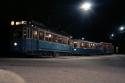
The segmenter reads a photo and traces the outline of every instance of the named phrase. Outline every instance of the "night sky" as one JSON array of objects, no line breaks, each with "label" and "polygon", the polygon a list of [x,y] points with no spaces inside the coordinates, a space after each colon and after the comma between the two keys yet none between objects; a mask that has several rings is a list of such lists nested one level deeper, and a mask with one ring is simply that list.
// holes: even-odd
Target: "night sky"
[{"label": "night sky", "polygon": [[[113,40],[109,39],[110,34],[113,32],[115,32],[119,26],[124,25],[125,25],[125,11],[124,0],[38,0],[40,1],[34,0],[18,0],[14,1],[12,0],[8,0],[10,1],[1,2],[1,4],[6,4],[0,8],[1,10],[1,24],[2,28],[4,31],[8,31],[7,22],[12,19],[22,19],[35,20],[41,22],[47,26],[48,26],[50,30],[56,30],[57,32],[61,31],[73,36],[75,38],[79,38],[84,37],[85,39],[86,40],[99,42],[103,41],[108,42],[113,42],[117,41],[121,46],[125,41],[124,33],[118,38]],[[79,7],[81,6],[79,5],[85,1],[89,1],[93,3],[93,7],[92,7],[91,11],[87,12],[81,11]]]}]

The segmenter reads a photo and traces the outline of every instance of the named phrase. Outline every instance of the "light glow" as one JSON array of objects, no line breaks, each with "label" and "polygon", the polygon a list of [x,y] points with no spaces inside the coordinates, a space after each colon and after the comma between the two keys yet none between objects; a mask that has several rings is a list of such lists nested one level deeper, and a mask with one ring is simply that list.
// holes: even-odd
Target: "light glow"
[{"label": "light glow", "polygon": [[75,52],[77,49],[74,49]]},{"label": "light glow", "polygon": [[111,34],[112,37],[114,37],[114,34]]},{"label": "light glow", "polygon": [[74,42],[74,44],[78,43],[79,42]]},{"label": "light glow", "polygon": [[83,40],[84,40],[83,36],[82,39]]},{"label": "light glow", "polygon": [[121,26],[119,30],[122,31],[125,29],[123,26],[122,27]]},{"label": "light glow", "polygon": [[16,22],[16,25],[20,25],[20,22]]},{"label": "light glow", "polygon": [[92,6],[93,5],[89,2],[86,2],[82,4],[80,8],[86,11],[90,10]]},{"label": "light glow", "polygon": [[37,35],[38,34],[37,31],[34,31],[34,35]]},{"label": "light glow", "polygon": [[13,26],[14,25],[14,21],[11,21],[11,25]]},{"label": "light glow", "polygon": [[50,38],[53,36],[50,34],[47,36]]},{"label": "light glow", "polygon": [[26,24],[26,21],[22,21],[21,24]]},{"label": "light glow", "polygon": [[45,37],[51,38],[53,36],[51,34],[47,34],[47,36]]},{"label": "light glow", "polygon": [[16,42],[15,41],[13,45],[16,46],[19,44]]},{"label": "light glow", "polygon": [[72,36],[69,37],[72,39]]}]

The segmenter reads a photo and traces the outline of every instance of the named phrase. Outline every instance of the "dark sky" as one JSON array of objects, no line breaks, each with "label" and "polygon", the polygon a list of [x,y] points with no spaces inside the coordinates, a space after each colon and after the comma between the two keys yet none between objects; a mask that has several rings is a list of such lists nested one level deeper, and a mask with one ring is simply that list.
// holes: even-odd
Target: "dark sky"
[{"label": "dark sky", "polygon": [[109,41],[109,36],[115,29],[116,28],[125,23],[125,12],[124,1],[120,0],[86,0],[87,1],[91,1],[93,4],[94,5],[91,11],[87,13],[84,12],[79,9],[80,4],[84,2],[85,0],[38,0],[40,1],[34,0],[20,0],[12,1],[14,0],[10,0],[2,2],[1,1],[1,5],[3,4],[5,5],[1,7],[1,19],[2,17],[4,21],[7,21],[11,19],[17,19],[22,18],[29,19],[33,19],[41,22],[49,27],[53,30],[64,31],[69,34],[74,36],[75,37],[79,38],[83,36],[86,40],[95,41]]}]

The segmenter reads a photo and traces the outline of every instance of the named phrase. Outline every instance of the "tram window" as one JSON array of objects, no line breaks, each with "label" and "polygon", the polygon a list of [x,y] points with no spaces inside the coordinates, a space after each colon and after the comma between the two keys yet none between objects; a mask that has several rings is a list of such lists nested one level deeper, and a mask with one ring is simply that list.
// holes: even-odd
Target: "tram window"
[{"label": "tram window", "polygon": [[51,40],[52,42],[56,42],[55,39],[56,41],[56,36],[53,34],[51,34],[52,36]]},{"label": "tram window", "polygon": [[64,44],[68,44],[68,38],[64,38],[63,41]]},{"label": "tram window", "polygon": [[85,43],[85,48],[89,48],[89,43]]},{"label": "tram window", "polygon": [[19,39],[17,38],[22,38],[22,31],[15,31],[13,35],[15,39],[16,38]]},{"label": "tram window", "polygon": [[48,33],[46,33],[45,38],[46,41],[52,41],[52,34]]},{"label": "tram window", "polygon": [[53,40],[54,42],[58,42],[58,38],[57,35],[54,35]]},{"label": "tram window", "polygon": [[66,39],[66,44],[68,44],[69,39]]},{"label": "tram window", "polygon": [[84,42],[80,43],[80,48],[84,48],[85,46]]},{"label": "tram window", "polygon": [[33,32],[33,38],[36,39],[38,38],[38,32],[39,31],[35,30]]},{"label": "tram window", "polygon": [[74,47],[77,47],[77,44],[74,44]]},{"label": "tram window", "polygon": [[68,43],[69,46],[71,41],[71,40],[69,38]]},{"label": "tram window", "polygon": [[69,45],[73,46],[73,41],[71,40],[69,40]]},{"label": "tram window", "polygon": [[49,40],[53,42],[54,40],[54,34],[51,34],[51,40]]},{"label": "tram window", "polygon": [[89,48],[93,48],[93,43],[89,43]]},{"label": "tram window", "polygon": [[40,31],[39,34],[39,38],[40,40],[44,40],[44,32]]},{"label": "tram window", "polygon": [[106,45],[106,48],[109,49],[110,49],[110,45]]},{"label": "tram window", "polygon": [[58,42],[58,40],[57,35],[53,35],[53,37],[52,41],[54,42]]},{"label": "tram window", "polygon": [[64,42],[62,43],[67,44],[67,40],[64,38]]},{"label": "tram window", "polygon": [[63,43],[63,39],[60,37],[59,36],[58,41],[59,43]]}]

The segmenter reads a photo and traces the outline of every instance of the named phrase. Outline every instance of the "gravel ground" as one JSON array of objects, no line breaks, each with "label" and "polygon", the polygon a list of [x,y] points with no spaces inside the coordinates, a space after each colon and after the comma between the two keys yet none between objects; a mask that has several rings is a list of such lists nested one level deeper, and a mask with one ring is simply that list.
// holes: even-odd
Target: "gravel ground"
[{"label": "gravel ground", "polygon": [[[125,83],[125,59],[124,55],[114,55],[110,56],[106,56],[86,57],[79,57],[81,56],[75,57],[68,57],[64,56],[56,58],[29,58],[31,59],[25,58],[13,58],[9,59],[9,58],[0,59],[0,83]],[[3,82],[4,81],[6,82]]]}]

